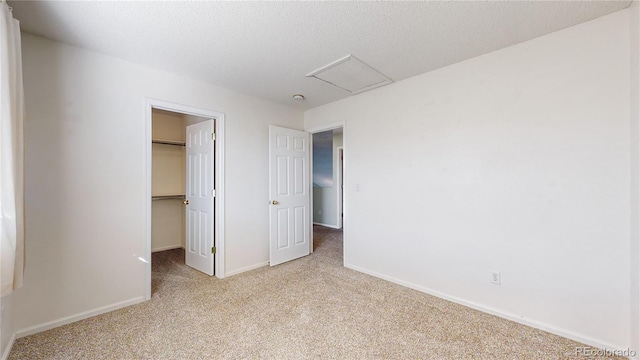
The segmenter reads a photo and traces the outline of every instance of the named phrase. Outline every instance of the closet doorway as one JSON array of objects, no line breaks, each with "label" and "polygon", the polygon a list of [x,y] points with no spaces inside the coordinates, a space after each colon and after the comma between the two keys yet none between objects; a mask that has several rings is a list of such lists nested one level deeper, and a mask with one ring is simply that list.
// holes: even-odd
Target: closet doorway
[{"label": "closet doorway", "polygon": [[214,275],[220,278],[224,277],[223,250],[223,226],[222,151],[222,138],[224,122],[223,114],[205,111],[154,100],[148,100],[147,124],[149,147],[147,159],[148,196],[147,217],[148,221],[147,238],[147,253],[146,296],[148,300],[151,296],[151,253],[181,248],[185,250],[185,264],[209,275]]}]

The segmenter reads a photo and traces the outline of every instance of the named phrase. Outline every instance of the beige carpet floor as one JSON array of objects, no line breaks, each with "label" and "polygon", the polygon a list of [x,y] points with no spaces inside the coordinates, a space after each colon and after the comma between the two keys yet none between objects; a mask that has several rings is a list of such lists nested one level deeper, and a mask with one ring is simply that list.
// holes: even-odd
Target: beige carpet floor
[{"label": "beige carpet floor", "polygon": [[310,256],[272,268],[265,267],[222,280],[211,278],[185,266],[182,249],[153,254],[152,300],[17,340],[10,354],[10,359],[588,359],[574,354],[576,348],[582,344],[487,314],[347,269],[342,266],[342,231],[315,227],[316,251]]}]

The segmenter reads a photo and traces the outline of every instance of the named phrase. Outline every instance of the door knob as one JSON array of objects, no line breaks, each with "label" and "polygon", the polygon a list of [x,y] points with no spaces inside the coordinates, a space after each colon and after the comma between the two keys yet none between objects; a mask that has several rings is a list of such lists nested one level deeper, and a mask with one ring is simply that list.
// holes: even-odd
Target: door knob
[{"label": "door knob", "polygon": [[279,203],[277,200],[273,200],[272,202],[271,200],[271,204],[276,205],[280,204]]},{"label": "door knob", "polygon": [[188,201],[187,199],[183,201],[184,206],[185,205],[189,205],[189,199]]}]

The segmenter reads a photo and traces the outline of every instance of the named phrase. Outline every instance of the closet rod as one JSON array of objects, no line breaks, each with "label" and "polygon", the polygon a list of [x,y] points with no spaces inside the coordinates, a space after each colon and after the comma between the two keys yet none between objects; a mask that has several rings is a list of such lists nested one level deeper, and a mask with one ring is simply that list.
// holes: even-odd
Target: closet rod
[{"label": "closet rod", "polygon": [[178,146],[185,146],[185,142],[176,141],[168,140],[152,140],[152,143],[157,144],[173,145]]},{"label": "closet rod", "polygon": [[185,195],[161,195],[157,196],[152,196],[152,200],[161,200],[178,199],[183,200],[185,199]]}]

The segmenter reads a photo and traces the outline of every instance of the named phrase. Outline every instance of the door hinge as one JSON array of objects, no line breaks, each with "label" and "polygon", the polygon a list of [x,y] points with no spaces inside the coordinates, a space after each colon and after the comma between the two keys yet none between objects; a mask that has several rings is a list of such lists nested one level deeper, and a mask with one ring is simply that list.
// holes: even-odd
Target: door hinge
[{"label": "door hinge", "polygon": [[215,189],[211,191],[211,196],[214,197],[215,197]]},{"label": "door hinge", "polygon": [[212,140],[214,140],[215,142],[216,138],[216,134],[214,131],[211,136]]},{"label": "door hinge", "polygon": [[211,253],[214,254],[216,253],[216,248],[214,245],[211,249]]}]

